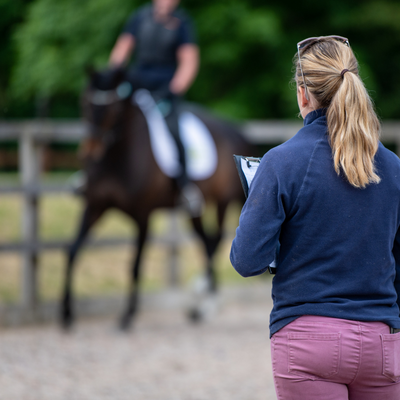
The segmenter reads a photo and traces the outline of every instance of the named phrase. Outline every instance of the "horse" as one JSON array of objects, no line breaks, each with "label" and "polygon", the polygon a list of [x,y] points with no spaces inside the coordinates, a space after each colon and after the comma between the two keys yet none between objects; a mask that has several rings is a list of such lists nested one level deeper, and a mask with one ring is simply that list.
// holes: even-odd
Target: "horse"
[{"label": "horse", "polygon": [[[141,269],[141,259],[147,238],[149,218],[152,212],[159,208],[173,208],[177,206],[179,195],[179,189],[174,179],[162,172],[156,162],[151,149],[148,124],[142,111],[132,100],[132,95],[121,95],[121,88],[125,78],[123,71],[112,74],[112,80],[108,72],[107,87],[104,86],[105,71],[95,71],[90,74],[88,83],[81,96],[82,115],[87,122],[90,132],[83,148],[83,167],[86,177],[86,181],[83,192],[84,206],[77,233],[68,250],[64,284],[60,307],[60,322],[63,329],[69,329],[74,324],[72,281],[76,256],[89,232],[107,210],[115,208],[123,212],[137,224],[136,253],[132,260],[128,297],[126,306],[119,321],[120,328],[126,330],[130,327],[138,309]],[[190,217],[194,229],[204,246],[206,257],[205,275],[207,282],[207,292],[217,294],[217,281],[212,259],[223,234],[222,229],[227,207],[233,201],[244,201],[243,192],[233,159],[233,154],[252,154],[252,147],[244,138],[236,126],[213,115],[204,109],[193,107],[191,111],[202,121],[212,135],[217,150],[218,162],[214,173],[208,178],[195,182],[203,195],[205,202],[216,204],[217,216],[217,232],[211,235],[204,230],[201,216]],[[197,312],[192,312],[193,319],[200,318]]]}]

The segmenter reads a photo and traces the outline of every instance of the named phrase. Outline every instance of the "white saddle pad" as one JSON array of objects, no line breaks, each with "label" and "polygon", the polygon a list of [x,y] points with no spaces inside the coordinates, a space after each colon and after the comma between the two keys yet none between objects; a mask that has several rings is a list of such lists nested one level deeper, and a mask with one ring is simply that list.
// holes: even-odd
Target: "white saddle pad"
[{"label": "white saddle pad", "polygon": [[[194,180],[201,180],[206,179],[214,173],[218,163],[216,146],[209,131],[203,122],[196,116],[193,113],[185,111],[179,115],[179,123],[181,139],[185,149],[187,172],[189,179]],[[168,129],[167,125],[163,117],[149,91],[144,89],[138,89],[133,96],[133,100],[139,107],[146,118],[149,130],[152,150],[157,163],[162,171],[168,176],[173,178],[179,175],[181,167],[179,161],[176,143]]]}]

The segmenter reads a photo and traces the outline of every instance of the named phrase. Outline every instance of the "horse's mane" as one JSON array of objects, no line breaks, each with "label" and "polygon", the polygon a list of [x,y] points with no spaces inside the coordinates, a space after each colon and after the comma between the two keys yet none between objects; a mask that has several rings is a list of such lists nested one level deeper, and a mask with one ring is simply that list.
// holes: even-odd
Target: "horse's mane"
[{"label": "horse's mane", "polygon": [[98,71],[91,71],[89,75],[90,75],[90,88],[94,89],[106,91],[115,89],[122,81],[126,79],[126,69],[119,67],[115,68],[106,69]]}]

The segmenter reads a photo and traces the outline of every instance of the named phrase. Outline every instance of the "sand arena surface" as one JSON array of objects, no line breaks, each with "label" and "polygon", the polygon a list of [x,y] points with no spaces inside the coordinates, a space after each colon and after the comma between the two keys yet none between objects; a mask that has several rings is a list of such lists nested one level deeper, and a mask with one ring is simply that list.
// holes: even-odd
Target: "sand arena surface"
[{"label": "sand arena surface", "polygon": [[268,332],[268,322],[271,305],[269,284],[265,284],[265,298],[257,302],[233,301],[226,302],[214,319],[199,325],[190,324],[181,310],[154,310],[142,311],[132,331],[126,334],[117,331],[115,318],[88,320],[80,320],[72,333],[64,334],[53,324],[35,327],[0,330],[0,400],[7,400],[204,400],[276,400],[272,378]]}]

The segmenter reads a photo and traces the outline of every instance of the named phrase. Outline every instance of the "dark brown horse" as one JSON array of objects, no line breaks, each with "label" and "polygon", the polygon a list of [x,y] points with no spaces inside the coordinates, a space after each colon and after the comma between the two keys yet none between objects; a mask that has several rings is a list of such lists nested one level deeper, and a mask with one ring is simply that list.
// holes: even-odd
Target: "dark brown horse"
[{"label": "dark brown horse", "polygon": [[[91,228],[108,209],[115,208],[123,212],[137,223],[138,233],[135,256],[132,265],[128,301],[120,322],[121,328],[126,329],[130,326],[137,308],[140,279],[140,263],[144,245],[147,237],[149,217],[152,211],[158,208],[174,208],[180,193],[174,180],[166,176],[159,168],[154,158],[151,148],[148,127],[143,113],[131,100],[131,96],[125,96],[118,93],[123,77],[122,73],[115,73],[111,80],[108,75],[108,87],[104,88],[103,73],[92,73],[89,84],[82,97],[83,114],[90,127],[90,139],[86,142],[84,150],[84,168],[87,178],[84,193],[85,205],[78,232],[69,250],[65,284],[61,305],[61,323],[66,329],[73,324],[72,291],[71,285],[75,258]],[[234,154],[253,154],[248,144],[233,126],[202,111],[193,111],[208,128],[215,142],[218,155],[218,164],[214,174],[210,178],[196,182],[207,202],[213,202],[217,205],[218,231],[212,237],[205,232],[202,225],[201,217],[192,218],[193,227],[203,242],[207,256],[206,274],[208,281],[208,290],[215,293],[217,286],[212,257],[222,236],[222,227],[228,204],[234,200],[243,199],[242,190],[232,156]]]}]

